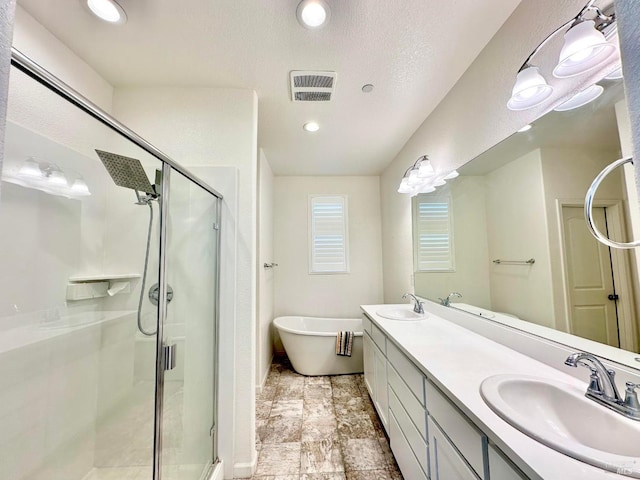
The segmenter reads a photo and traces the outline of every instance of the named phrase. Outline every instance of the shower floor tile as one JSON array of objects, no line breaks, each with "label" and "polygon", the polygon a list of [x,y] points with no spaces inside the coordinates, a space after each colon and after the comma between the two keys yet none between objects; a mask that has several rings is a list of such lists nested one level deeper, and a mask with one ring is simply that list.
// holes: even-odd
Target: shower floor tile
[{"label": "shower floor tile", "polygon": [[305,377],[296,373],[285,356],[274,359],[263,391],[257,396],[256,405],[258,464],[253,480],[403,480],[389,446],[388,440],[372,405],[360,374],[326,377]]}]

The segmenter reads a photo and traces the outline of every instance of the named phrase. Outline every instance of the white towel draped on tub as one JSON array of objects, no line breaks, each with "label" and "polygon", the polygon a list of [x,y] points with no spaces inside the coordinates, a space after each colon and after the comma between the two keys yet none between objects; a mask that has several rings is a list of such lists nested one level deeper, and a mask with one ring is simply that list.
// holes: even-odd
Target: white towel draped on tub
[{"label": "white towel draped on tub", "polygon": [[354,332],[346,331],[342,331],[337,333],[336,342],[336,355],[342,356],[346,356],[351,357],[353,344]]}]

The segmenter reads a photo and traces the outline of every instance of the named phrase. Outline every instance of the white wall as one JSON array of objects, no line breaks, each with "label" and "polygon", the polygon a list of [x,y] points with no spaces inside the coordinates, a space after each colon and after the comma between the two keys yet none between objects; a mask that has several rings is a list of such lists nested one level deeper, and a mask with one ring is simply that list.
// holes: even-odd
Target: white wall
[{"label": "white wall", "polygon": [[259,221],[258,258],[257,267],[259,280],[258,285],[258,318],[256,323],[257,329],[257,351],[256,386],[261,388],[265,381],[270,369],[270,365],[273,357],[272,327],[271,323],[274,317],[274,280],[275,272],[274,268],[263,268],[264,263],[274,263],[273,236],[273,226],[274,176],[264,151],[261,148],[259,162]]},{"label": "white wall", "polygon": [[[382,279],[379,177],[276,177],[274,193],[274,261],[279,264],[275,274],[275,316],[290,315],[302,315],[322,317],[359,318],[361,313],[358,305],[382,303]],[[327,275],[309,274],[308,217],[308,198],[309,194],[348,194],[348,205],[350,272],[346,274],[331,274]]]},{"label": "white wall", "polygon": [[487,199],[486,205],[489,249],[489,259],[520,260],[535,259],[535,265],[521,265],[491,264],[491,298],[492,310],[513,314],[522,319],[547,326],[554,326],[553,297],[551,279],[547,223],[543,185],[540,151],[535,150],[486,175]]},{"label": "white wall", "polygon": [[[455,272],[419,272],[415,274],[415,291],[424,297],[437,301],[438,298],[444,298],[451,292],[460,292],[464,297],[460,301],[480,307],[491,309],[489,270],[489,259],[485,202],[485,178],[481,176],[460,176],[430,195],[450,195],[452,200]],[[397,298],[395,303],[401,301]]]},{"label": "white wall", "polygon": [[[249,475],[256,459],[254,438],[255,432],[254,418],[255,358],[256,277],[255,264],[256,259],[257,123],[257,97],[253,91],[238,89],[185,88],[158,87],[154,88],[122,88],[116,90],[113,103],[114,116],[186,167],[220,166],[234,166],[239,170],[237,225],[237,253],[234,259],[237,274],[235,298],[221,298],[221,308],[227,312],[224,302],[235,306],[235,318],[221,317],[220,322],[235,326],[235,339],[233,345],[235,365],[230,366],[235,375],[233,424],[220,432],[221,457],[235,459],[225,465],[225,477]],[[220,411],[221,422],[229,422],[230,412]],[[221,339],[221,348],[228,348],[230,339]],[[221,391],[229,391],[229,385],[220,384]]]}]

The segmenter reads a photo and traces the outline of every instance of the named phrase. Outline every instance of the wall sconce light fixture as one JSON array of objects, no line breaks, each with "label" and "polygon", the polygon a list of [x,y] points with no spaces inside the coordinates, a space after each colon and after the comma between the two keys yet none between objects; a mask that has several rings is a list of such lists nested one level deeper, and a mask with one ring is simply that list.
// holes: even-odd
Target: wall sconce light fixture
[{"label": "wall sconce light fixture", "polygon": [[[527,58],[518,71],[515,84],[512,91],[512,95],[507,104],[508,109],[516,111],[526,110],[542,104],[553,94],[553,87],[549,85],[539,71],[538,67],[532,64],[532,58],[558,33],[569,27],[564,34],[564,43],[557,64],[553,70],[553,75],[557,78],[568,78],[577,76],[602,66],[618,51],[616,38],[615,14],[612,10],[608,15],[594,5],[596,0],[590,0],[580,11],[576,16],[556,29],[541,42]],[[578,93],[584,98],[583,92]],[[590,101],[598,97],[594,96]]]},{"label": "wall sconce light fixture", "polygon": [[431,163],[427,155],[423,155],[417,159],[415,163],[406,170],[397,191],[400,193],[407,194],[414,196],[420,193],[430,193],[435,191],[437,187],[445,185],[447,180],[455,178],[459,175],[456,170],[445,172],[436,172]]}]

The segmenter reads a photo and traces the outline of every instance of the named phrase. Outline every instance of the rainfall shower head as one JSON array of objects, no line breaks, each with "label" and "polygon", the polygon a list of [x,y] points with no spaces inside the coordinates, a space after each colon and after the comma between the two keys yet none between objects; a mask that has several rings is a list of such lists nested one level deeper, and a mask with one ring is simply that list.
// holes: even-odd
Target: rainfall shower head
[{"label": "rainfall shower head", "polygon": [[147,176],[139,160],[133,158],[95,149],[97,154],[115,183],[116,185],[153,195],[157,195]]}]

